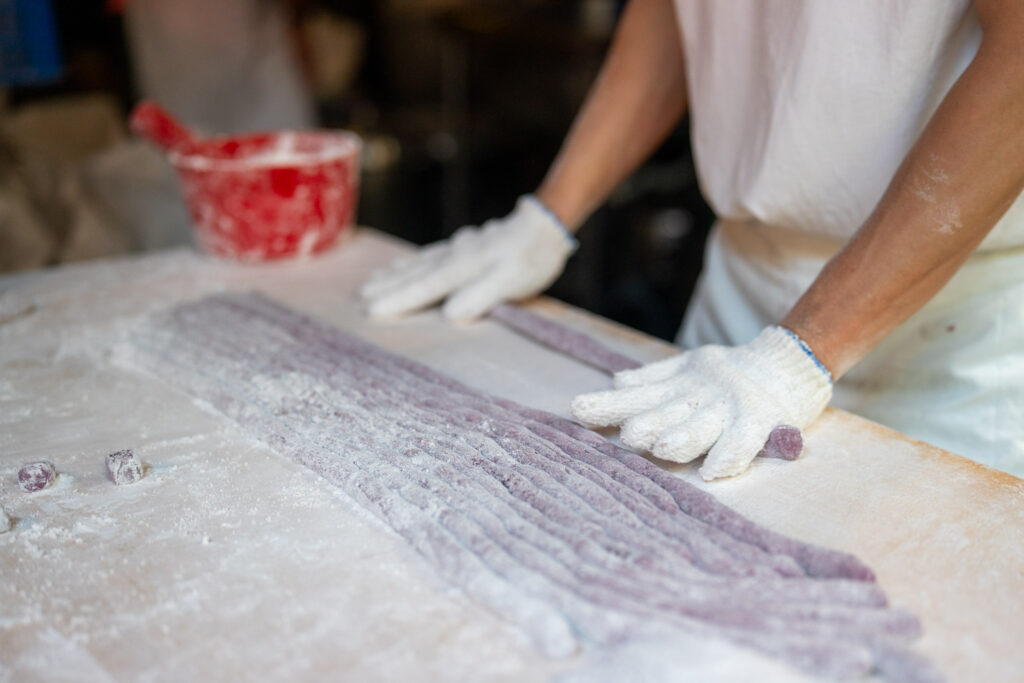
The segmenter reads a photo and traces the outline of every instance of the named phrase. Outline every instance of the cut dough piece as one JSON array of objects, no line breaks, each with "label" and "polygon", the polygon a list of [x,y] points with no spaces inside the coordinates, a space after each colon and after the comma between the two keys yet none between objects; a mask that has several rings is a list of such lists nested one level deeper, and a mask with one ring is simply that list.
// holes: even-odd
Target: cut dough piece
[{"label": "cut dough piece", "polygon": [[143,471],[142,464],[135,455],[133,449],[126,449],[106,455],[106,466],[111,479],[115,485],[125,485],[134,483],[143,477]]},{"label": "cut dough piece", "polygon": [[763,449],[757,455],[763,457],[790,460],[796,460],[802,452],[803,446],[802,432],[797,428],[790,425],[783,425],[773,429]]},{"label": "cut dough piece", "polygon": [[56,480],[57,474],[54,464],[48,461],[39,461],[26,464],[19,471],[18,476],[19,484],[24,491],[29,492],[35,492],[49,487]]}]

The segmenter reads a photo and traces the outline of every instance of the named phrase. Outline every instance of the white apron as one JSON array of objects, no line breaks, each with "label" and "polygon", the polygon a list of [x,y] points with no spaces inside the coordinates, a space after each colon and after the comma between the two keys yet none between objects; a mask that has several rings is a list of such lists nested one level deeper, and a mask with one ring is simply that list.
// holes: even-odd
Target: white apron
[{"label": "white apron", "polygon": [[[785,315],[832,255],[854,234],[878,201],[896,169],[944,95],[975,54],[981,32],[966,0],[938,3],[903,0],[859,0],[854,4],[813,0],[735,0],[726,3],[676,0],[685,49],[694,151],[703,192],[720,218],[709,240],[703,272],[678,340],[687,349],[706,343],[742,344]],[[984,463],[1024,477],[1024,201],[1019,199],[947,287],[838,381],[832,404]]]}]

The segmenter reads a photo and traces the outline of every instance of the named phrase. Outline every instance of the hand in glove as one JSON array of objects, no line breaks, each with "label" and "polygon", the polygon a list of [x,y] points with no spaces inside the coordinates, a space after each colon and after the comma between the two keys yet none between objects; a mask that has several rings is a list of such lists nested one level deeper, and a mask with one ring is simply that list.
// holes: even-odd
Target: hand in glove
[{"label": "hand in glove", "polygon": [[561,273],[566,261],[575,249],[577,242],[551,212],[535,197],[527,195],[519,199],[514,210],[505,218],[488,221],[481,228],[463,227],[450,238],[425,247],[410,259],[403,259],[373,274],[361,291],[372,317],[398,316],[446,300],[442,311],[448,319],[465,320],[481,316],[498,303],[532,296],[547,288]]},{"label": "hand in glove", "polygon": [[803,430],[819,416],[832,396],[831,376],[806,345],[793,333],[781,327],[768,327],[750,343],[739,347],[706,346],[633,370],[621,371],[614,376],[615,390],[578,395],[572,402],[572,412],[580,421],[593,426],[621,426],[621,440],[626,446],[651,452],[657,458],[684,463],[708,453],[700,472],[705,481],[743,473],[776,427],[789,424]]}]

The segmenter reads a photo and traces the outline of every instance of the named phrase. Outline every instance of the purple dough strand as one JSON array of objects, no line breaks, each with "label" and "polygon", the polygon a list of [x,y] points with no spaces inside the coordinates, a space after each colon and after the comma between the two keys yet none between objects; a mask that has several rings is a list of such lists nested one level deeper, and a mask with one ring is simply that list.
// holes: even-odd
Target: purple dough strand
[{"label": "purple dough strand", "polygon": [[534,341],[591,366],[608,374],[613,374],[620,371],[639,367],[643,364],[613,350],[588,335],[578,332],[519,306],[508,304],[501,304],[490,310],[489,317]]},{"label": "purple dough strand", "polygon": [[[163,331],[172,331],[170,335],[140,335],[135,343],[162,363],[178,363],[173,379],[183,383],[189,391],[203,398],[218,410],[275,448],[287,453],[343,490],[359,504],[377,516],[429,561],[446,580],[466,591],[468,595],[518,623],[535,639],[539,649],[553,657],[565,657],[575,649],[575,641],[562,615],[550,604],[524,593],[500,588],[504,579],[478,554],[465,552],[465,543],[449,530],[432,521],[432,515],[411,503],[390,477],[381,478],[368,472],[366,468],[375,448],[374,444],[363,441],[364,434],[356,432],[348,439],[335,443],[313,440],[280,422],[289,410],[255,395],[246,396],[235,381],[247,368],[260,363],[259,344],[267,341],[255,330],[243,337],[246,343],[218,353],[218,339],[208,331],[225,320],[205,320],[197,315],[203,311],[179,310]],[[254,354],[245,357],[246,347]]]},{"label": "purple dough strand", "polygon": [[[865,596],[870,604],[884,604],[884,599],[881,594],[877,589],[872,589]],[[414,371],[428,373],[432,372],[421,366],[415,367],[411,361],[407,361],[403,359],[391,359],[395,362],[407,365]],[[373,365],[371,357],[364,357],[365,362],[355,364],[353,368],[365,368]],[[458,385],[451,380],[443,379],[444,384],[455,389]],[[450,395],[446,402],[451,410],[455,408],[454,404]],[[678,506],[669,496],[667,504],[672,506],[678,511]],[[420,390],[417,394],[421,396],[429,394],[429,389],[425,388]],[[449,416],[444,419],[450,423],[454,413],[450,413]],[[638,483],[635,480],[629,483],[630,488]],[[461,388],[468,393],[476,393],[464,387]],[[613,447],[610,443],[606,442],[603,439],[600,441],[610,447]],[[384,378],[393,383],[393,377],[386,377]],[[364,380],[360,380],[360,385],[365,387]],[[438,410],[443,411],[445,406],[439,406]],[[858,601],[862,598],[853,598],[849,598]],[[601,462],[612,462],[606,459]],[[410,400],[415,400],[415,397],[410,397]],[[297,335],[302,331],[296,330]],[[478,406],[482,401],[477,400]],[[711,529],[712,533],[718,530]],[[357,355],[359,351],[354,351]],[[478,399],[482,397],[477,395]],[[751,549],[755,548],[751,545]]]},{"label": "purple dough strand", "polygon": [[592,445],[601,452],[622,462],[632,469],[641,472],[671,495],[682,511],[698,518],[738,539],[758,546],[771,553],[779,553],[791,556],[801,564],[810,576],[822,578],[844,578],[862,581],[875,581],[874,573],[865,565],[851,555],[801,543],[770,531],[757,525],[716,500],[712,495],[699,489],[668,473],[638,455],[618,447],[592,432],[564,419],[553,416],[552,425]]},{"label": "purple dough strand", "polygon": [[[869,569],[848,555],[797,543],[759,527],[718,502],[710,495],[668,474],[642,458],[611,443],[594,433],[557,416],[530,410],[509,402],[498,400],[497,405],[510,406],[525,415],[534,415],[535,419],[554,425],[559,425],[582,442],[597,446],[604,454],[633,463],[638,471],[655,477],[680,505],[705,521],[724,521],[722,529],[736,537],[774,552],[800,556],[815,576],[835,576],[860,580],[874,580]],[[486,396],[410,360],[391,356],[388,361],[449,390],[476,398],[481,406],[491,402]],[[355,345],[350,342],[335,346],[336,350],[348,353],[362,353],[369,347],[365,344]],[[375,348],[365,359],[372,362],[384,353]],[[291,331],[300,338],[304,331],[300,325]],[[272,315],[276,306],[262,314]],[[287,309],[279,309],[287,316]]]},{"label": "purple dough strand", "polygon": [[778,657],[808,672],[838,678],[881,672],[922,681],[928,666],[906,648],[921,628],[914,616],[889,608],[870,571],[852,557],[795,541],[761,528],[698,489],[570,421],[486,395],[415,362],[394,355],[256,295],[219,295],[158,313],[132,336],[139,364],[185,390],[279,452],[312,469],[406,540],[445,580],[522,627],[546,654],[559,657],[571,654],[577,641],[599,647],[648,634],[707,634]]}]

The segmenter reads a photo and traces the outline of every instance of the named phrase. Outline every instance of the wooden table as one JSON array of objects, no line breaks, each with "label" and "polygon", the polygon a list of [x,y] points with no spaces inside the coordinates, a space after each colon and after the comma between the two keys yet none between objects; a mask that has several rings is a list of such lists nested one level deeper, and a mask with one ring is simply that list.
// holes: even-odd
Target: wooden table
[{"label": "wooden table", "polygon": [[[608,386],[608,378],[489,322],[465,326],[447,325],[434,311],[391,323],[368,322],[353,295],[366,273],[406,247],[365,229],[328,254],[308,262],[245,266],[209,261],[185,250],[0,278],[0,501],[17,523],[0,541],[0,680],[324,680],[541,680],[576,663],[545,661],[514,628],[446,586],[398,539],[312,473],[265,448],[157,380],[128,371],[118,363],[121,335],[145,312],[215,291],[255,289],[397,352],[418,359],[469,384],[531,406],[565,415],[572,395]],[[797,462],[759,461],[745,476],[705,485],[689,465],[671,468],[768,528],[857,554],[874,568],[893,603],[920,615],[926,631],[918,646],[955,680],[1013,681],[1024,678],[1024,482],[840,411],[830,410],[806,434],[806,452]],[[672,350],[665,344],[551,300],[537,300],[534,308],[642,360],[656,360]],[[135,448],[151,470],[134,486],[114,487],[105,477],[103,456],[125,447]],[[34,494],[23,493],[14,481],[20,465],[39,458],[53,461],[62,475],[56,487]]]}]

